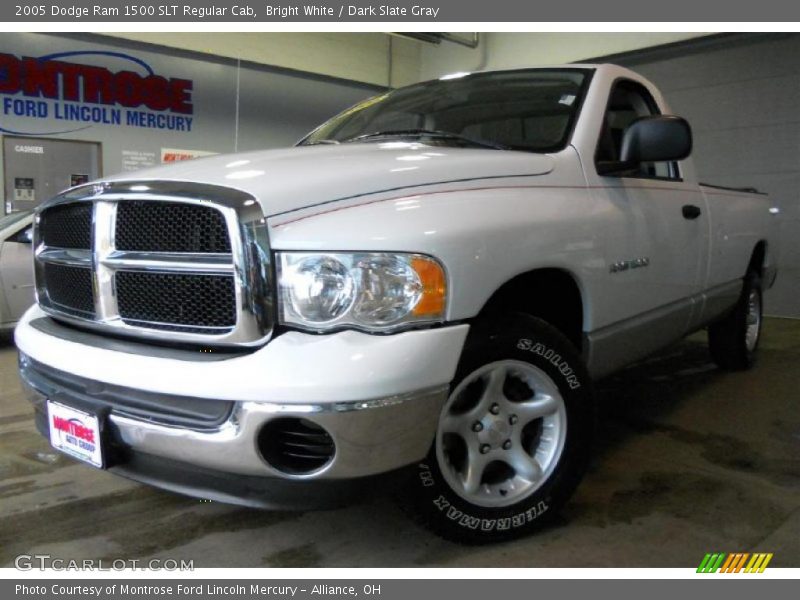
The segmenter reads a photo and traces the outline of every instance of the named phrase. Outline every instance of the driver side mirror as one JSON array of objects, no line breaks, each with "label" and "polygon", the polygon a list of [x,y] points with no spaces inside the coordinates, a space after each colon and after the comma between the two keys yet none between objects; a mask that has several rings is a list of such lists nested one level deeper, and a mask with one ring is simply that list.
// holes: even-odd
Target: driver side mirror
[{"label": "driver side mirror", "polygon": [[32,225],[18,232],[8,240],[14,242],[28,244],[32,244],[33,240],[33,230]]},{"label": "driver side mirror", "polygon": [[598,173],[602,175],[616,174],[637,169],[641,163],[675,161],[687,158],[692,150],[692,135],[691,128],[687,121],[681,117],[664,115],[654,115],[637,119],[626,128],[623,134],[619,161],[605,161],[597,164]]}]

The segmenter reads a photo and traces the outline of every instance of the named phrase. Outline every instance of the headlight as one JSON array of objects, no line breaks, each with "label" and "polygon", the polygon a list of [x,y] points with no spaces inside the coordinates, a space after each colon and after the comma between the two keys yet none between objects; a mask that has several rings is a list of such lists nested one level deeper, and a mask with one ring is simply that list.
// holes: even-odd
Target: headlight
[{"label": "headlight", "polygon": [[444,320],[446,305],[446,281],[443,267],[433,258],[417,254],[371,253],[329,253],[325,254],[282,252],[278,254],[279,304],[280,319],[282,323],[318,331],[349,327],[381,331],[396,329],[409,324]]},{"label": "headlight", "polygon": [[344,264],[332,257],[307,257],[291,267],[290,274],[286,279],[287,300],[291,303],[291,311],[295,314],[303,316],[305,320],[317,324],[323,324],[341,317],[349,310],[353,303],[355,286],[352,276]]}]

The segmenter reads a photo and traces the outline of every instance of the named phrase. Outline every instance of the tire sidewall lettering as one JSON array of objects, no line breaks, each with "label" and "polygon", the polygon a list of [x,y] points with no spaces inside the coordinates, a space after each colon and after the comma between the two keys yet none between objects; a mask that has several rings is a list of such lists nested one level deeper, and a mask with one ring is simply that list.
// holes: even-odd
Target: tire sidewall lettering
[{"label": "tire sidewall lettering", "polygon": [[424,464],[419,464],[419,476],[420,482],[422,486],[427,488],[435,486],[435,480],[433,474],[430,469],[428,465]]},{"label": "tire sidewall lettering", "polygon": [[[451,521],[464,528],[472,530],[479,530],[483,532],[500,531],[505,531],[526,526],[536,520],[548,511],[549,505],[546,500],[540,500],[534,506],[507,517],[492,518],[488,519],[470,514],[463,509],[456,506],[444,494],[440,494],[432,500],[433,506]],[[427,465],[420,464],[421,471],[427,470]]]},{"label": "tire sidewall lettering", "polygon": [[519,350],[536,354],[549,363],[560,373],[571,390],[576,390],[580,388],[582,384],[574,370],[564,358],[553,349],[541,342],[536,342],[526,338],[522,338],[517,341],[516,348]]}]

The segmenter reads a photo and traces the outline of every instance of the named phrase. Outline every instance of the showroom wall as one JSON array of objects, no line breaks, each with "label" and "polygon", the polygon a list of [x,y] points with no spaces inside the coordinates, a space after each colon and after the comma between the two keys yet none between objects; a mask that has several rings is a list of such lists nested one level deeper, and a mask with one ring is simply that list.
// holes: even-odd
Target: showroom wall
[{"label": "showroom wall", "polygon": [[420,74],[420,56],[423,48],[430,45],[388,33],[368,32],[262,33],[242,32],[230,33],[216,32],[212,35],[196,32],[155,32],[117,32],[104,35],[186,50],[330,76],[377,85],[397,87],[418,81]]},{"label": "showroom wall", "polygon": [[[161,163],[161,159],[196,153],[220,153],[291,145],[321,122],[360,100],[384,89],[376,86],[246,63],[223,57],[215,57],[98,36],[19,33],[4,33],[0,38],[0,55],[7,55],[0,71],[0,136],[88,141],[101,143],[102,171],[105,175]],[[167,90],[173,100],[182,94],[186,96],[178,110],[142,107],[128,109],[123,106],[83,103],[62,88],[55,98],[47,98],[47,73],[42,73],[39,81],[10,81],[8,68],[16,69],[22,57],[44,57],[60,60],[65,74],[80,72],[82,76],[104,69],[116,77],[123,73],[133,81],[130,93],[136,93],[145,76],[173,81],[175,88]],[[0,178],[5,184],[1,193],[3,209],[15,192],[15,179],[28,179],[3,172],[0,165]],[[14,86],[36,86],[41,97],[24,97]],[[10,144],[11,150],[40,151],[44,146],[27,142],[23,144]],[[9,163],[4,155],[1,165]]]},{"label": "showroom wall", "polygon": [[[368,83],[396,87],[441,76],[455,71],[510,68],[569,62],[584,58],[666,44],[709,35],[701,32],[595,33],[538,32],[534,33],[479,33],[480,44],[475,49],[449,40],[437,44],[409,38],[407,33],[330,33],[216,33],[212,36],[195,32],[114,32],[105,35],[219,56],[229,57]],[[454,32],[453,37],[470,40],[472,32]]]},{"label": "showroom wall", "polygon": [[420,79],[434,78],[457,71],[515,68],[576,62],[591,57],[630,51],[642,48],[672,43],[708,35],[700,32],[646,32],[603,33],[549,32],[523,33],[480,33],[481,44],[475,49],[453,44],[423,45],[420,60]]},{"label": "showroom wall", "polygon": [[612,62],[628,66],[653,80],[662,90],[675,113],[687,118],[693,126],[695,146],[693,155],[701,181],[733,186],[752,186],[769,193],[773,201],[781,210],[781,249],[780,270],[776,286],[766,297],[766,311],[770,314],[800,317],[800,174],[800,117],[797,112],[800,95],[800,35],[769,34],[765,35],[742,35],[700,40],[690,43],[608,58]]}]

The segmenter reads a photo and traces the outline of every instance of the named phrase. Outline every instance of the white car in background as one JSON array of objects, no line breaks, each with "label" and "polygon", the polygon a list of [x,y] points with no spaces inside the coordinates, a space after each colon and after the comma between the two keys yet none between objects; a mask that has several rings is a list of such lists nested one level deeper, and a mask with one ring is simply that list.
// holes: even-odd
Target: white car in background
[{"label": "white car in background", "polygon": [[0,218],[0,333],[13,329],[22,314],[35,302],[32,263],[32,231],[33,213],[29,211],[20,211]]}]

